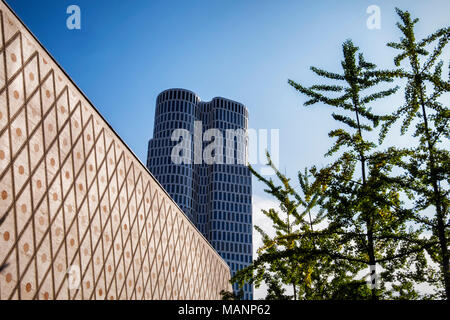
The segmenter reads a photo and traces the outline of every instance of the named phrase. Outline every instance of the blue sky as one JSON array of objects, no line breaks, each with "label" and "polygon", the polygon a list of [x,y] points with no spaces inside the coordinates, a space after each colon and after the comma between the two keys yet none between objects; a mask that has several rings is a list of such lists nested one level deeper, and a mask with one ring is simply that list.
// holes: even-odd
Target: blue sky
[{"label": "blue sky", "polygon": [[[9,4],[90,99],[111,125],[145,164],[147,141],[152,136],[155,102],[158,93],[168,88],[179,87],[194,90],[205,102],[218,95],[244,103],[250,111],[250,127],[257,129],[280,129],[280,169],[293,176],[299,169],[315,164],[324,165],[330,160],[322,158],[331,143],[326,133],[335,125],[330,115],[332,110],[324,107],[310,108],[301,107],[305,99],[286,83],[289,78],[310,85],[317,80],[308,69],[312,65],[339,72],[342,42],[351,37],[365,53],[367,58],[382,67],[392,67],[393,50],[385,47],[385,42],[398,40],[399,34],[394,25],[397,20],[394,10],[395,6],[409,10],[423,20],[418,29],[424,35],[449,23],[450,1],[437,1],[284,1],[192,0],[188,1],[48,0],[7,0]],[[67,6],[77,4],[81,10],[81,30],[70,30],[66,28]],[[366,27],[367,7],[374,4],[381,8],[381,30],[370,30]],[[254,183],[255,195],[263,195],[262,186]]]},{"label": "blue sky", "polygon": [[[409,1],[373,0],[314,1],[218,0],[161,1],[77,0],[6,0],[9,4],[87,96],[138,157],[145,163],[147,144],[153,133],[155,99],[159,92],[172,87],[184,88],[194,91],[205,101],[221,96],[244,103],[250,111],[249,127],[256,129],[280,129],[280,169],[291,176],[306,166],[327,164],[331,160],[323,157],[332,142],[326,134],[336,125],[331,116],[331,109],[321,106],[306,108],[301,105],[306,100],[286,83],[289,78],[308,85],[318,82],[308,68],[312,65],[336,72],[340,72],[341,44],[350,37],[363,51],[367,59],[382,68],[391,68],[394,51],[384,45],[390,41],[397,41],[400,35],[395,26],[397,19],[394,10],[396,6],[410,11],[421,19],[417,29],[421,37],[449,24],[450,0]],[[254,180],[254,221],[258,224],[264,223],[259,214],[259,209],[277,205],[263,193],[263,185]],[[74,3],[81,8],[81,30],[68,30],[66,26],[66,8]],[[366,27],[367,9],[372,4],[381,8],[381,30],[370,30]],[[401,103],[401,94],[377,106],[383,111],[390,112]],[[398,137],[395,131],[385,144],[410,144],[408,139]],[[448,50],[443,57],[449,62]]]}]

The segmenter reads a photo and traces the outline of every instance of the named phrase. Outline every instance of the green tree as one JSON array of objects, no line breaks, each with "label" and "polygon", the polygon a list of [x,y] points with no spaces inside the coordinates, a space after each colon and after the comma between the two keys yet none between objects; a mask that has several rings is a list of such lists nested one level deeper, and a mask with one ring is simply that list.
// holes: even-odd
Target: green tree
[{"label": "green tree", "polygon": [[[450,76],[448,81],[443,79],[443,62],[439,60],[450,38],[450,27],[442,28],[422,40],[416,40],[415,25],[420,20],[411,18],[410,12],[395,9],[401,21],[396,24],[402,35],[399,43],[387,43],[390,47],[401,51],[394,59],[395,66],[400,67],[405,62],[406,70],[402,68],[392,71],[382,72],[383,76],[405,80],[405,103],[394,112],[384,124],[379,140],[383,140],[392,124],[403,118],[401,126],[401,135],[405,134],[411,126],[415,124],[413,136],[418,138],[418,145],[409,149],[408,156],[398,164],[404,169],[404,173],[395,179],[390,179],[410,192],[410,196],[414,201],[414,221],[419,224],[433,235],[425,243],[428,252],[433,260],[441,266],[441,280],[446,292],[441,295],[450,299],[450,281],[449,258],[449,180],[450,166],[448,145],[450,133],[449,119],[450,113],[448,106],[441,102],[442,97],[450,91]],[[428,208],[436,212],[431,219],[426,213]]]},{"label": "green tree", "polygon": [[[316,185],[324,189],[326,216],[330,223],[326,232],[335,236],[335,245],[320,248],[320,253],[338,259],[354,263],[356,267],[375,268],[378,264],[386,271],[381,273],[379,279],[379,288],[373,286],[371,290],[371,299],[378,299],[396,288],[388,289],[385,284],[397,280],[391,273],[402,268],[407,262],[415,261],[420,264],[421,269],[426,262],[418,238],[420,230],[408,230],[406,224],[410,216],[410,211],[402,209],[403,204],[400,198],[401,187],[390,183],[386,179],[407,151],[391,148],[385,151],[379,151],[378,145],[370,139],[368,133],[372,131],[381,123],[392,120],[390,116],[377,115],[372,112],[370,105],[374,101],[390,96],[397,91],[399,87],[389,88],[376,92],[377,85],[392,82],[392,78],[379,72],[374,64],[367,62],[350,39],[343,44],[342,74],[334,73],[312,67],[311,70],[320,77],[339,82],[336,84],[326,84],[314,85],[308,88],[289,79],[289,85],[310,98],[304,106],[322,103],[333,107],[340,111],[331,116],[345,127],[330,131],[329,137],[337,139],[327,155],[337,155],[337,159],[328,166],[319,170],[314,167],[312,171],[316,179]],[[404,274],[401,280],[405,281]]]},{"label": "green tree", "polygon": [[227,300],[225,301],[232,300],[242,300],[242,299],[244,295],[243,289],[237,292],[230,292],[225,290],[221,290],[220,293],[222,301],[223,300]]},{"label": "green tree", "polygon": [[[324,221],[325,213],[320,208],[323,198],[321,189],[313,188],[313,182],[308,181],[311,177],[307,170],[298,173],[298,181],[301,193],[297,192],[290,184],[290,180],[276,168],[268,155],[268,164],[273,168],[280,183],[276,184],[272,179],[266,179],[250,167],[253,174],[267,186],[266,192],[275,198],[279,204],[279,208],[273,208],[261,211],[272,221],[275,234],[272,238],[267,231],[255,225],[255,229],[262,235],[263,245],[258,251],[258,258],[248,267],[236,273],[231,282],[239,282],[241,286],[246,282],[255,283],[257,288],[264,281],[269,289],[266,299],[316,299],[336,299],[345,297],[338,295],[342,288],[353,281],[355,274],[359,269],[355,267],[353,263],[337,260],[332,256],[320,254],[318,248],[334,246],[334,235],[329,235],[325,232],[319,236],[316,234],[326,222]],[[293,296],[286,295],[285,287],[292,287]],[[362,285],[366,288],[365,281]]]},{"label": "green tree", "polygon": [[267,290],[266,300],[291,300],[292,296],[286,295],[286,291],[279,276],[276,274],[271,274],[265,273],[263,277],[263,281],[267,284],[268,289]]}]

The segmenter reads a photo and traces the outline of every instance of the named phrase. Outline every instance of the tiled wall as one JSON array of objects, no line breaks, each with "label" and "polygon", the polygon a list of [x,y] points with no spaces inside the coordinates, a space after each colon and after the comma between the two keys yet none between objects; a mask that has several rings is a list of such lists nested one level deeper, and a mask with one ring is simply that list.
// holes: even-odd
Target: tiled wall
[{"label": "tiled wall", "polygon": [[0,227],[0,264],[9,264],[0,275],[0,299],[219,299],[221,289],[231,290],[229,268],[102,118],[89,102],[4,3],[0,1],[0,219],[4,220]]}]

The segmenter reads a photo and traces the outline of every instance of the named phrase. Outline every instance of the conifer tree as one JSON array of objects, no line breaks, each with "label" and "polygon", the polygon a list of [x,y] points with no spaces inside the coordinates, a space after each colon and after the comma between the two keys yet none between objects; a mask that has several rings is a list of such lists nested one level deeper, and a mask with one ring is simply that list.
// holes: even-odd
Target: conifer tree
[{"label": "conifer tree", "polygon": [[[276,184],[272,179],[266,179],[250,167],[253,174],[267,186],[266,192],[275,198],[279,204],[279,208],[272,208],[261,211],[272,221],[275,232],[275,236],[269,236],[268,231],[256,225],[255,229],[262,235],[263,245],[258,251],[258,258],[249,266],[237,272],[231,281],[240,283],[241,286],[246,282],[255,283],[257,288],[264,281],[269,287],[267,299],[316,299],[344,299],[349,297],[342,294],[344,288],[349,285],[362,287],[363,288],[351,297],[361,299],[367,296],[367,288],[364,282],[355,282],[353,278],[359,269],[351,262],[336,260],[330,256],[318,254],[320,247],[333,247],[335,239],[325,233],[318,236],[315,232],[319,231],[324,223],[325,212],[320,209],[323,198],[321,190],[313,187],[313,183],[308,180],[312,177],[307,170],[298,173],[298,183],[302,193],[298,193],[290,184],[290,180],[276,168],[267,153],[268,164],[273,168],[280,183]],[[291,287],[293,295],[289,296],[285,292],[285,287]]]},{"label": "conifer tree", "polygon": [[221,300],[229,301],[234,300],[242,300],[242,299],[244,295],[243,289],[237,292],[231,292],[224,290],[220,290]]},{"label": "conifer tree", "polygon": [[[444,95],[450,92],[450,74],[448,80],[444,80],[442,75],[444,63],[439,60],[450,38],[450,28],[446,27],[438,30],[422,40],[416,40],[415,25],[420,20],[411,18],[410,12],[395,9],[401,21],[396,24],[402,35],[399,43],[388,43],[389,47],[399,50],[399,54],[394,59],[394,63],[399,68],[403,61],[407,69],[400,68],[392,71],[381,72],[380,76],[402,79],[406,81],[404,100],[404,104],[395,111],[384,124],[380,137],[380,142],[384,139],[391,125],[402,118],[401,135],[405,134],[411,126],[415,124],[413,136],[418,138],[418,145],[409,149],[408,156],[398,163],[404,169],[404,173],[396,179],[391,179],[391,183],[396,183],[409,192],[411,197],[414,201],[414,221],[433,234],[424,245],[433,260],[441,266],[441,280],[446,293],[441,296],[450,299],[449,242],[450,244],[449,219],[449,207],[450,155],[449,151],[450,123],[450,111],[447,104],[441,102]],[[434,217],[430,218],[425,211],[430,208],[435,212]]]},{"label": "conifer tree", "polygon": [[400,198],[400,187],[388,183],[385,179],[407,151],[392,148],[383,152],[378,150],[376,143],[370,140],[368,132],[372,131],[381,123],[391,120],[390,116],[376,115],[371,111],[370,104],[376,100],[390,96],[397,91],[398,87],[375,92],[377,85],[392,82],[390,76],[380,74],[373,63],[367,62],[350,39],[343,44],[342,74],[334,73],[312,67],[312,71],[319,76],[340,83],[314,85],[308,88],[289,79],[290,85],[309,98],[305,106],[321,103],[340,110],[331,116],[345,127],[330,131],[329,136],[337,140],[327,154],[329,156],[337,154],[337,159],[330,165],[320,170],[313,168],[316,186],[323,188],[325,197],[324,206],[329,224],[326,232],[335,235],[335,246],[320,248],[319,253],[371,269],[372,273],[379,264],[386,272],[379,274],[378,288],[374,285],[371,290],[371,299],[378,299],[383,293],[387,296],[389,291],[395,290],[396,286],[388,290],[384,283],[397,280],[392,276],[392,272],[413,261],[422,268],[426,263],[421,246],[417,245],[419,231],[407,230],[406,223],[410,217],[410,211],[402,209],[402,202]]},{"label": "conifer tree", "polygon": [[263,281],[267,284],[268,289],[267,290],[266,300],[290,300],[291,298],[290,296],[286,294],[286,290],[283,286],[281,282],[280,276],[276,274],[270,274],[266,273],[263,277]]}]

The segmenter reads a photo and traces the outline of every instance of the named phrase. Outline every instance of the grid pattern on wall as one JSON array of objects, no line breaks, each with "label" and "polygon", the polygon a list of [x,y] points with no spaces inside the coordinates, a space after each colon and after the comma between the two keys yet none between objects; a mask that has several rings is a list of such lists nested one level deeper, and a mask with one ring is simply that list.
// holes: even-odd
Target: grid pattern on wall
[{"label": "grid pattern on wall", "polygon": [[231,290],[229,282],[230,272],[226,264],[143,166],[48,54],[4,3],[0,2],[0,216],[3,222],[0,226],[0,264],[8,263],[7,267],[0,275],[0,299],[218,299],[222,289]]}]

